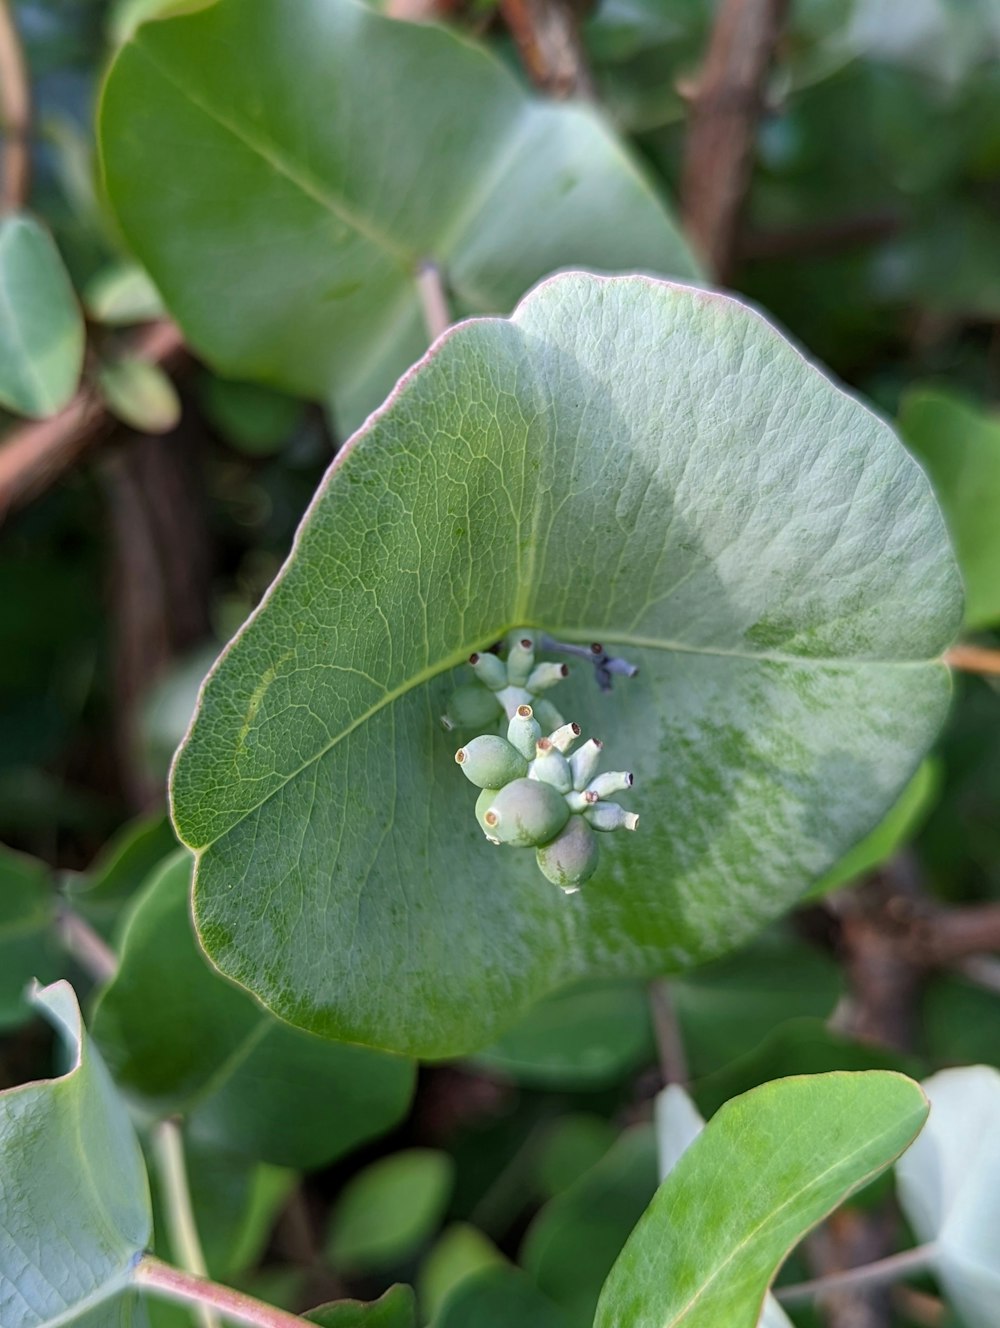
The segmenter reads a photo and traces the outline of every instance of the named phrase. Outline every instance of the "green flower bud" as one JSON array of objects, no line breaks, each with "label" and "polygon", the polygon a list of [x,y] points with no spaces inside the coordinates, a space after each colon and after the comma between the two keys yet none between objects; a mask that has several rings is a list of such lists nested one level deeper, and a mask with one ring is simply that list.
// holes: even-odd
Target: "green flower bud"
[{"label": "green flower bud", "polygon": [[597,775],[588,786],[587,792],[595,794],[597,799],[605,799],[616,793],[624,791],[633,786],[634,778],[632,772],[604,772]]},{"label": "green flower bud", "polygon": [[441,717],[443,726],[449,731],[457,728],[481,730],[495,723],[499,715],[500,710],[496,695],[478,683],[460,685],[448,700],[446,712]]},{"label": "green flower bud", "polygon": [[526,681],[527,689],[533,693],[546,690],[556,685],[567,677],[569,671],[567,665],[551,661],[545,661],[538,664],[533,668]]},{"label": "green flower bud", "polygon": [[560,726],[549,735],[553,746],[562,753],[567,753],[579,737],[582,731],[579,724],[570,721]]},{"label": "green flower bud", "polygon": [[475,811],[477,819],[487,839],[494,844],[500,843],[484,819],[485,815],[492,803],[496,790],[489,788],[481,790],[476,802]]},{"label": "green flower bud", "polygon": [[517,709],[509,722],[507,732],[507,740],[529,761],[534,757],[536,744],[541,736],[541,728],[533,713],[532,706],[523,703]]},{"label": "green flower bud", "polygon": [[477,676],[484,685],[492,691],[499,691],[508,684],[507,668],[504,663],[498,656],[488,652],[480,653],[476,652],[470,656],[469,661]]},{"label": "green flower bud", "polygon": [[575,790],[571,790],[565,794],[566,801],[571,813],[578,813],[583,811],[594,801],[596,801],[596,796],[588,796],[586,792]]},{"label": "green flower bud", "polygon": [[564,719],[562,715],[552,702],[544,698],[539,698],[532,701],[535,717],[541,726],[544,733],[551,733],[564,724]]},{"label": "green flower bud", "polygon": [[534,642],[532,638],[522,634],[514,640],[509,650],[507,660],[507,673],[509,681],[513,684],[519,686],[525,685],[534,667]]},{"label": "green flower bud", "polygon": [[573,787],[577,790],[584,790],[596,774],[600,760],[603,745],[600,740],[591,738],[569,758],[573,777]]},{"label": "green flower bud", "polygon": [[553,841],[537,849],[536,858],[539,868],[548,879],[568,893],[575,892],[581,884],[594,874],[599,860],[599,848],[597,840],[591,829],[581,817],[573,815],[562,831]]},{"label": "green flower bud", "polygon": [[538,780],[518,778],[496,791],[489,807],[483,810],[482,822],[487,834],[506,844],[522,847],[543,845],[556,836],[569,819],[569,810],[563,797],[549,785]]},{"label": "green flower bud", "polygon": [[498,735],[482,735],[475,738],[457,752],[455,758],[468,779],[479,788],[499,789],[504,785],[525,775],[528,767],[528,762],[506,739]]},{"label": "green flower bud", "polygon": [[498,701],[501,705],[508,720],[512,718],[520,706],[525,704],[534,706],[534,698],[524,687],[508,685],[496,693]]},{"label": "green flower bud", "polygon": [[536,745],[536,755],[529,768],[529,778],[545,782],[564,794],[572,790],[572,777],[569,762],[554,746],[549,738],[541,738]]},{"label": "green flower bud", "polygon": [[637,814],[627,812],[615,802],[598,801],[590,805],[583,815],[588,823],[597,831],[608,832],[620,829],[636,830],[639,818]]}]

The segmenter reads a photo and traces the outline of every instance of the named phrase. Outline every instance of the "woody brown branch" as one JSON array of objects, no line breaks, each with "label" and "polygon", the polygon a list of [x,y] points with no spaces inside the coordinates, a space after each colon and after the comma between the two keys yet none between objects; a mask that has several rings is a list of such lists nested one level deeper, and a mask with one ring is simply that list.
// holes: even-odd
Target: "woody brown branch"
[{"label": "woody brown branch", "polygon": [[579,12],[574,0],[500,0],[501,14],[515,42],[524,68],[532,82],[549,96],[558,99],[575,98],[593,101],[595,92],[581,37]]},{"label": "woody brown branch", "polygon": [[3,136],[3,152],[0,164],[0,213],[16,211],[25,205],[30,191],[30,151],[31,105],[30,84],[23,49],[9,0],[0,0],[0,117]]}]

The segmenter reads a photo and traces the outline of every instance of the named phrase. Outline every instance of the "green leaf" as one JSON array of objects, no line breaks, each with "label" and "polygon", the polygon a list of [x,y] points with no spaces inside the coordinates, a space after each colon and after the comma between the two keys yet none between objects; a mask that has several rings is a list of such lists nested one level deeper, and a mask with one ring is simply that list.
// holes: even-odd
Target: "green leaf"
[{"label": "green leaf", "polygon": [[303,1169],[318,1166],[391,1127],[407,1109],[415,1074],[411,1063],[362,1048],[321,1041],[277,1021],[240,990],[220,978],[197,948],[188,913],[191,858],[184,852],[167,861],[136,899],[123,932],[119,973],[101,995],[93,1020],[94,1037],[119,1083],[152,1115],[182,1115],[191,1138],[260,1160]]},{"label": "green leaf", "polygon": [[974,629],[1000,623],[1000,525],[995,516],[1000,507],[1000,417],[975,409],[959,396],[947,391],[926,388],[913,391],[903,402],[898,425],[909,448],[927,469],[951,531],[966,586],[966,625]]},{"label": "green leaf", "polygon": [[200,381],[200,401],[207,418],[232,446],[250,456],[265,456],[274,453],[286,442],[303,419],[304,405],[300,399],[255,384],[228,380],[212,374],[205,374]]},{"label": "green leaf", "polygon": [[177,842],[166,814],[156,814],[131,820],[113,835],[84,874],[66,878],[63,888],[72,907],[106,938],[110,937],[124,904],[149,878],[155,867],[177,851]]},{"label": "green leaf", "polygon": [[941,769],[933,759],[922,762],[913,778],[880,824],[843,857],[836,867],[810,889],[806,898],[818,898],[853,881],[889,860],[916,834],[937,798],[941,783]]},{"label": "green leaf", "polygon": [[[566,274],[542,285],[509,320],[474,320],[445,337],[334,463],[300,530],[293,553],[262,606],[214,668],[172,775],[175,824],[199,857],[194,913],[212,961],[288,1020],[316,1031],[433,1057],[481,1047],[536,999],[572,978],[681,969],[741,943],[791,902],[879,820],[903,788],[938,729],[949,701],[949,678],[938,657],[961,617],[959,578],[929,483],[886,426],[812,367],[758,315],[731,299],[647,279]],[[607,768],[634,769],[639,833],[604,837],[599,872],[572,898],[545,884],[531,855],[485,842],[440,717],[463,659],[518,624],[537,625],[565,639],[612,644],[642,668],[605,696],[580,667],[560,689],[560,708],[606,742]]]},{"label": "green leaf", "polygon": [[466,1223],[454,1223],[444,1231],[428,1252],[421,1264],[417,1286],[423,1320],[430,1322],[435,1321],[449,1298],[461,1284],[485,1270],[505,1263],[503,1256],[489,1238],[478,1229]]},{"label": "green leaf", "polygon": [[[342,429],[357,427],[428,344],[415,277],[422,261],[433,259],[443,268],[455,315],[507,311],[534,282],[557,267],[572,265],[696,275],[681,235],[623,148],[590,109],[535,100],[488,52],[442,28],[398,22],[344,0],[223,0],[201,13],[140,28],[118,55],[103,93],[100,127],[106,187],[128,242],[150,272],[192,344],[224,375],[255,379],[308,396],[332,396]],[[379,70],[379,96],[372,97],[372,69]]]},{"label": "green leaf", "polygon": [[126,326],[163,317],[165,311],[159,294],[146,272],[135,263],[117,262],[100,270],[88,283],[84,291],[84,304],[89,314],[95,321],[111,326]]},{"label": "green leaf", "polygon": [[[126,1111],[100,1059],[87,1040],[73,989],[64,981],[36,991],[32,1000],[58,1030],[71,1066],[60,1078],[39,1081],[0,1093],[0,1231],[0,1318],[5,1328],[43,1328],[79,1323],[95,1328],[119,1320],[113,1307],[89,1313],[126,1287],[151,1234],[149,1196],[141,1154]],[[121,1321],[127,1322],[128,1304],[119,1307]]]},{"label": "green leaf", "polygon": [[550,1301],[518,1270],[508,1267],[488,1269],[465,1281],[448,1300],[435,1324],[436,1328],[514,1328],[570,1328],[561,1310]]},{"label": "green leaf", "polygon": [[885,1169],[910,1142],[923,1123],[929,1107],[918,1085],[900,1075],[882,1072],[797,1077],[768,1084],[726,1104],[675,1165],[624,1248],[602,1292],[594,1328],[606,1328],[625,1323],[634,1328],[754,1328],[775,1271],[798,1240],[850,1194]]},{"label": "green leaf", "polygon": [[406,1285],[396,1284],[388,1289],[376,1302],[345,1301],[335,1302],[316,1308],[304,1316],[306,1320],[319,1324],[326,1328],[417,1328],[416,1300],[412,1289]]},{"label": "green leaf", "polygon": [[447,1206],[453,1183],[453,1164],[448,1154],[428,1149],[409,1149],[389,1155],[365,1169],[348,1183],[333,1214],[327,1252],[336,1269],[362,1270],[392,1266],[413,1253],[436,1229]]},{"label": "green leaf", "polygon": [[47,866],[38,860],[0,845],[0,1031],[23,1024],[32,1015],[27,990],[32,978],[48,983],[58,975],[60,963],[53,937],[54,897]]},{"label": "green leaf", "polygon": [[67,405],[75,392],[82,367],[85,337],[83,320],[68,276],[49,232],[39,223],[27,215],[12,215],[0,220],[0,404],[18,413],[39,419],[55,413]]},{"label": "green leaf", "polygon": [[565,1311],[568,1322],[576,1328],[590,1328],[601,1288],[625,1242],[652,1197],[657,1185],[657,1150],[655,1134],[649,1126],[638,1126],[624,1132],[601,1160],[568,1189],[544,1206],[529,1227],[520,1252],[520,1261],[542,1291]]},{"label": "green leaf", "polygon": [[537,1190],[544,1198],[551,1198],[569,1188],[600,1161],[614,1144],[617,1136],[614,1126],[604,1117],[582,1112],[558,1117],[545,1131],[534,1160],[533,1171]]},{"label": "green leaf", "polygon": [[931,1116],[924,1131],[896,1166],[900,1204],[919,1241],[935,1245],[933,1266],[945,1293],[960,1314],[965,1328],[994,1328],[1000,1294],[1000,1257],[995,1236],[1000,1218],[1000,1074],[990,1066],[972,1066],[941,1071],[923,1084],[931,1104]]},{"label": "green leaf", "polygon": [[98,377],[98,383],[108,409],[124,423],[146,434],[165,434],[175,428],[181,418],[181,402],[171,379],[162,368],[148,361],[137,358],[124,358],[102,368]]}]

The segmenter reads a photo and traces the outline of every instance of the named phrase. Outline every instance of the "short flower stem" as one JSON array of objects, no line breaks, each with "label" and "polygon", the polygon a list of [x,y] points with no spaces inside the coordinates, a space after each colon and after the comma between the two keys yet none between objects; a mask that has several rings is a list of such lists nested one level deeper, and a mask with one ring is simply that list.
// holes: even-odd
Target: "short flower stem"
[{"label": "short flower stem", "polygon": [[139,1261],[134,1274],[134,1285],[139,1289],[177,1303],[198,1307],[209,1307],[228,1321],[251,1328],[304,1328],[306,1321],[245,1294],[173,1267],[148,1254]]},{"label": "short flower stem", "polygon": [[1000,650],[972,645],[961,644],[953,647],[944,654],[944,661],[953,668],[963,671],[986,675],[1000,675]]},{"label": "short flower stem", "polygon": [[682,1032],[676,1010],[670,983],[665,977],[651,979],[648,989],[651,1016],[664,1086],[674,1084],[686,1089],[689,1081],[689,1073]]},{"label": "short flower stem", "polygon": [[[155,1125],[152,1136],[153,1149],[163,1189],[171,1249],[184,1271],[203,1278],[207,1276],[207,1267],[194,1215],[185,1161],[181,1125],[174,1119],[166,1119]],[[210,1304],[199,1303],[196,1312],[202,1328],[219,1328],[219,1319]]]},{"label": "short flower stem", "polygon": [[829,1274],[819,1278],[774,1289],[774,1295],[783,1304],[800,1304],[826,1294],[848,1288],[871,1287],[895,1281],[905,1276],[925,1270],[931,1265],[937,1252],[936,1245],[926,1244],[859,1267]]},{"label": "short flower stem", "polygon": [[431,341],[436,340],[451,324],[451,317],[440,270],[435,262],[428,260],[421,264],[417,272],[416,279],[426,330]]}]

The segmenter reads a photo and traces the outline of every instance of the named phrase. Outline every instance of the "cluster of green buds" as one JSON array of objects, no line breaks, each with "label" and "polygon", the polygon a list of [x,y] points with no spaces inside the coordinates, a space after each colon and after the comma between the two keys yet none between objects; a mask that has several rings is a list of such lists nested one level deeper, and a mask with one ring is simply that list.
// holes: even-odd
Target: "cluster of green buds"
[{"label": "cluster of green buds", "polygon": [[479,729],[502,720],[509,720],[521,705],[531,705],[539,722],[547,729],[555,729],[564,723],[563,717],[551,701],[541,695],[569,676],[567,665],[555,662],[535,662],[535,642],[533,636],[522,631],[513,634],[505,660],[492,652],[475,653],[468,659],[476,680],[458,687],[449,700],[447,709],[440,719],[447,730],[474,728]]}]

